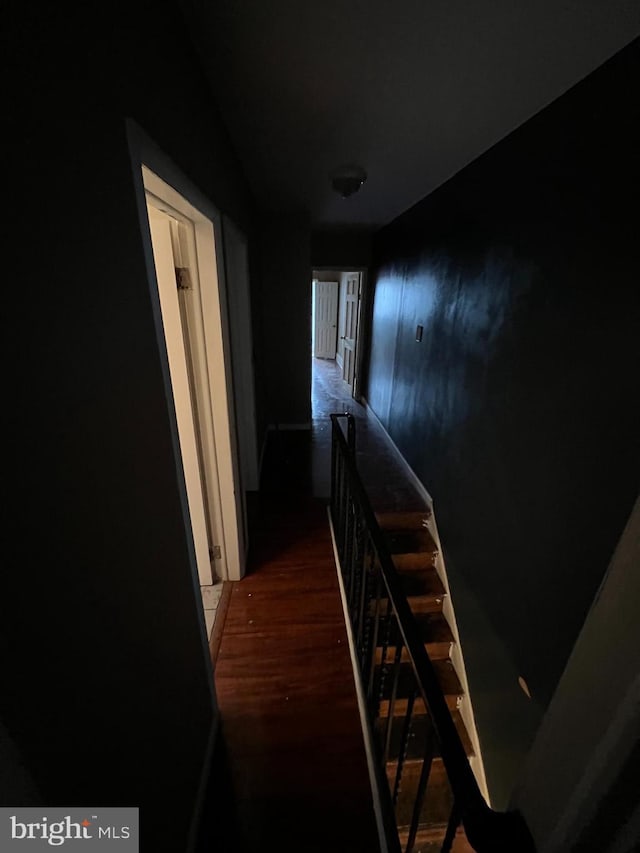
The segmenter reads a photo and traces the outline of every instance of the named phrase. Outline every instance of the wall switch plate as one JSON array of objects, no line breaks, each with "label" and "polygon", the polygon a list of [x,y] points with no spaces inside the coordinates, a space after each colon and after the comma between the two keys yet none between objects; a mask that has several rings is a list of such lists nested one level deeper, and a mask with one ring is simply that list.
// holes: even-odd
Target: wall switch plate
[{"label": "wall switch plate", "polygon": [[423,326],[421,325],[417,325],[416,330],[416,336],[415,338],[417,342],[422,342],[423,330]]}]

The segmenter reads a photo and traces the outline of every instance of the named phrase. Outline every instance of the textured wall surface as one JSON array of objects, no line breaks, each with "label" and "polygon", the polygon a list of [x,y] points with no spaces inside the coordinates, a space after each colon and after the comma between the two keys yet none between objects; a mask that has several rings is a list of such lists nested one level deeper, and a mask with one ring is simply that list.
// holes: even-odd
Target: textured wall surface
[{"label": "textured wall surface", "polygon": [[[517,770],[555,687],[632,506],[638,488],[640,272],[638,197],[640,126],[638,110],[639,52],[635,43],[376,236],[377,267],[367,399],[433,497],[446,554],[490,786],[498,803],[505,802]],[[530,703],[516,685],[521,674],[533,693]],[[422,344],[415,341],[417,323],[424,327]]]}]

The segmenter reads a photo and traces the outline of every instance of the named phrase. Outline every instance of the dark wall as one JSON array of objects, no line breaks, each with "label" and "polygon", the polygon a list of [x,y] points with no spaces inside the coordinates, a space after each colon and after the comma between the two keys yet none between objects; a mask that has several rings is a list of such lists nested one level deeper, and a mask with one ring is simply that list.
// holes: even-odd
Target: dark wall
[{"label": "dark wall", "polygon": [[[6,105],[4,142],[13,193],[4,197],[11,248],[5,259],[5,279],[16,284],[3,339],[7,367],[5,428],[9,428],[3,468],[5,534],[0,629],[3,682],[0,717],[45,804],[140,805],[143,848],[184,851],[214,713],[206,646],[198,617],[199,604],[192,549],[182,518],[183,479],[172,448],[173,415],[166,396],[141,237],[124,116],[132,116],[207,196],[243,225],[250,221],[249,196],[174,11],[158,3],[127,6],[127,19],[57,17],[55,9],[27,9],[12,35],[14,90]],[[18,805],[16,790],[2,790],[2,801]]]},{"label": "dark wall", "polygon": [[[640,281],[638,193],[640,173],[639,50],[636,42],[377,235],[375,245],[377,269],[367,396],[370,404],[433,497],[446,557],[490,786],[498,803],[506,802],[511,784],[556,685],[633,504],[638,488]],[[530,704],[516,686],[519,674],[527,680],[533,697]],[[415,341],[417,324],[424,326],[422,344]]]},{"label": "dark wall", "polygon": [[310,227],[308,217],[303,214],[265,214],[260,217],[259,231],[260,263],[260,286],[259,303],[262,317],[263,361],[258,367],[258,381],[262,387],[268,424],[281,426],[310,424],[311,416],[311,290]]},{"label": "dark wall", "polygon": [[370,231],[357,229],[335,230],[314,229],[311,235],[311,262],[314,267],[332,267],[336,269],[349,269],[361,267],[369,267],[372,259],[372,235]]}]

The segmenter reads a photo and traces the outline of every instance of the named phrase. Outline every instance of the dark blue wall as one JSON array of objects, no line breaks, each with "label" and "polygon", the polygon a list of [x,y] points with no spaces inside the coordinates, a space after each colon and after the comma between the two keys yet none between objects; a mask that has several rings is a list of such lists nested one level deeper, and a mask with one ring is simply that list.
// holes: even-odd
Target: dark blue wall
[{"label": "dark blue wall", "polygon": [[[638,492],[640,284],[639,155],[639,50],[636,42],[377,235],[374,246],[377,267],[367,396],[370,404],[433,497],[444,546],[492,794],[498,804],[506,802],[510,787],[556,685]],[[533,698],[530,703],[516,685],[519,674],[529,683]],[[424,325],[422,344],[415,341],[416,324]]]}]

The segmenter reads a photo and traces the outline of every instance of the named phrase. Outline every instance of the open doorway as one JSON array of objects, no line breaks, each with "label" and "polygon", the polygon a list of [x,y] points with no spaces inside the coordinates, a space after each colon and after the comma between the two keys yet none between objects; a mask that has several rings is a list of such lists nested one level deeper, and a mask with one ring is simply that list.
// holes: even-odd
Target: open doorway
[{"label": "open doorway", "polygon": [[[364,279],[365,273],[360,269],[350,270],[312,270],[312,385],[315,372],[320,370],[330,378],[341,398],[347,393],[358,401],[360,397],[361,367],[360,326]],[[315,417],[318,413],[313,411],[315,398],[312,393],[312,413]]]},{"label": "open doorway", "polygon": [[208,638],[211,633],[222,588],[221,580],[237,580],[244,574],[246,545],[241,484],[235,435],[233,384],[230,367],[226,292],[224,277],[221,217],[187,182],[185,196],[141,163],[144,220],[148,225],[148,262],[152,297],[158,308],[157,323],[160,346],[166,353],[168,401],[175,418],[176,463],[184,486],[184,521],[191,540],[194,581],[199,584],[203,621]]}]

